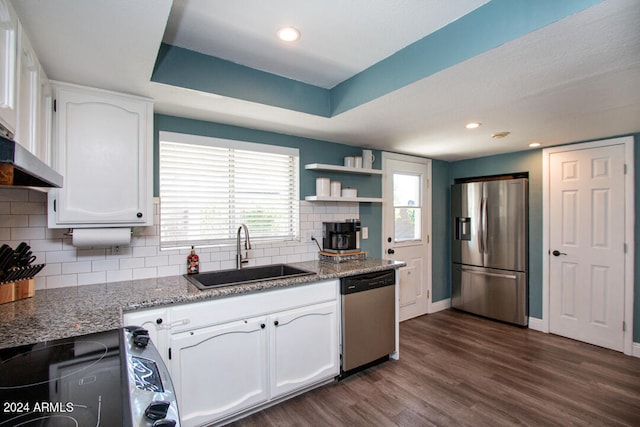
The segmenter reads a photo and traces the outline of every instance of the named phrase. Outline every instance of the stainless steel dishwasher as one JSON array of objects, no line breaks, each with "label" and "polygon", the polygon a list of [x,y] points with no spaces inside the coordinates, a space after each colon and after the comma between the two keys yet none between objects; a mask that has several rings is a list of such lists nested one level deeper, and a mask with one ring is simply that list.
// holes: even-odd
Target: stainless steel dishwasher
[{"label": "stainless steel dishwasher", "polygon": [[341,279],[342,325],[342,340],[341,371],[343,376],[358,368],[386,359],[395,351],[395,270],[384,271],[352,276]]}]

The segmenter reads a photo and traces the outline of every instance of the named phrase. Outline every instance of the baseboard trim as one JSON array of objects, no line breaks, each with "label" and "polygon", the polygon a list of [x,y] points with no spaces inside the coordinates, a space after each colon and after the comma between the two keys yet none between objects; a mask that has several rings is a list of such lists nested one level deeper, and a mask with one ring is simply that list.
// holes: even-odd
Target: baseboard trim
[{"label": "baseboard trim", "polygon": [[451,300],[452,299],[448,298],[446,299],[434,302],[431,303],[429,311],[429,314],[448,309],[451,307]]},{"label": "baseboard trim", "polygon": [[529,317],[528,321],[529,325],[528,326],[530,329],[542,332],[548,332],[544,330],[544,327],[543,320],[537,318]]},{"label": "baseboard trim", "polygon": [[640,343],[636,342],[635,341],[632,345],[632,356],[640,358]]}]

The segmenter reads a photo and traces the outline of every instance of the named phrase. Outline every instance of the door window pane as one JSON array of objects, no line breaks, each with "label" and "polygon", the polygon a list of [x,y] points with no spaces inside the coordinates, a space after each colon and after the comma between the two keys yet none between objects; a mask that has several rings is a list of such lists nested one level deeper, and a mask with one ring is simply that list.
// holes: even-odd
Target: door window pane
[{"label": "door window pane", "polygon": [[397,172],[393,177],[394,193],[393,191],[394,207],[394,238],[396,242],[415,240],[420,240],[422,225],[421,198],[421,179],[420,175],[398,174]]},{"label": "door window pane", "polygon": [[413,175],[401,174],[395,173],[393,179],[394,190],[393,194],[394,202],[394,207],[401,206],[421,206],[420,193],[421,195],[420,182],[420,175]]},{"label": "door window pane", "polygon": [[394,225],[395,235],[395,241],[398,242],[410,240],[419,240],[421,235],[421,208],[395,208],[395,221]]}]

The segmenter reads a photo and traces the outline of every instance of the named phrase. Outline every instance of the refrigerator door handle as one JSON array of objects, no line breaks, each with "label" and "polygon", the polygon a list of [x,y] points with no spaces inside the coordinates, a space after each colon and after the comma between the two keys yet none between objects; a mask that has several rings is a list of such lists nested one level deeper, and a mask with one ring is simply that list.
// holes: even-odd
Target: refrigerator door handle
[{"label": "refrigerator door handle", "polygon": [[462,271],[466,273],[479,275],[486,276],[502,278],[509,279],[514,279],[514,281],[517,277],[516,275],[493,273],[479,271],[462,268]]},{"label": "refrigerator door handle", "polygon": [[478,250],[479,253],[482,254],[484,253],[483,240],[483,222],[482,224],[483,216],[483,199],[481,198],[478,206],[477,219],[477,227],[476,235]]},{"label": "refrigerator door handle", "polygon": [[486,202],[487,204],[487,199],[483,197],[480,202],[480,206],[479,221],[480,224],[479,229],[480,229],[478,239],[479,237],[479,247],[480,253],[484,254],[488,253],[487,240],[488,236],[487,223],[487,215],[486,208],[487,210]]}]

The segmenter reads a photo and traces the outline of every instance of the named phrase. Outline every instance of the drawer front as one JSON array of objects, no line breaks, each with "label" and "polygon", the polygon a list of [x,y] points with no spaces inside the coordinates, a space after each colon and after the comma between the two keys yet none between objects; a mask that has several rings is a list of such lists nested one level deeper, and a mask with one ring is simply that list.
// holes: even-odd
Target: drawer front
[{"label": "drawer front", "polygon": [[187,304],[172,308],[171,315],[172,321],[171,334],[175,333],[266,314],[275,312],[337,299],[338,293],[338,280],[330,280],[288,288],[271,290],[252,294],[229,297],[203,302]]}]

